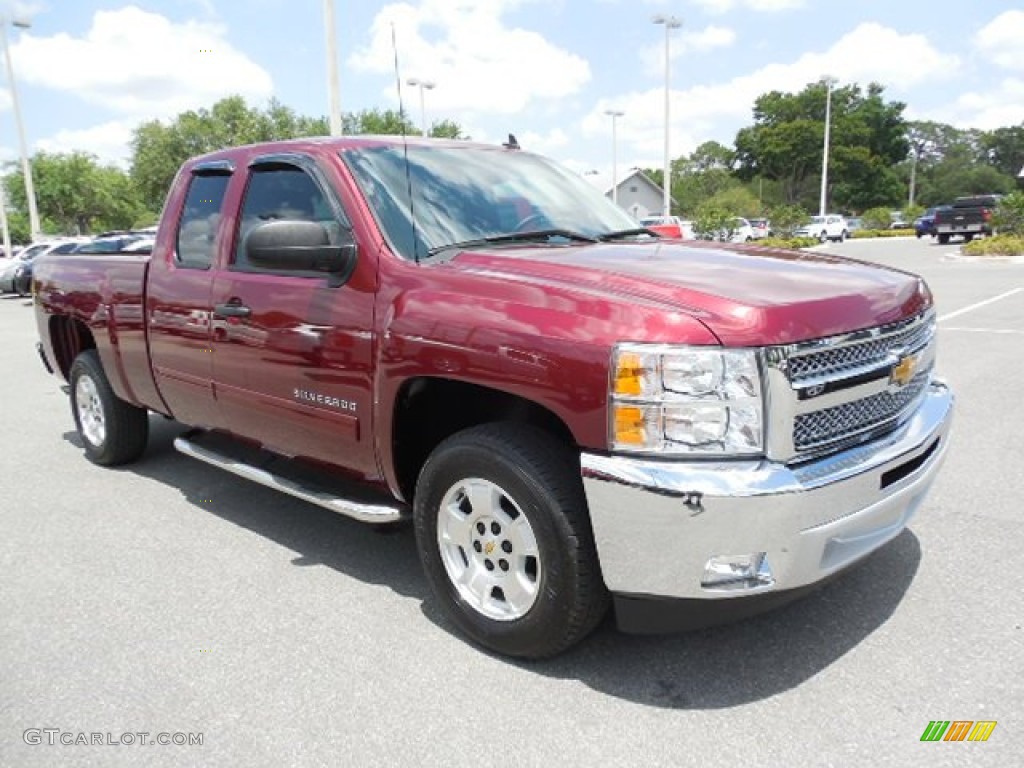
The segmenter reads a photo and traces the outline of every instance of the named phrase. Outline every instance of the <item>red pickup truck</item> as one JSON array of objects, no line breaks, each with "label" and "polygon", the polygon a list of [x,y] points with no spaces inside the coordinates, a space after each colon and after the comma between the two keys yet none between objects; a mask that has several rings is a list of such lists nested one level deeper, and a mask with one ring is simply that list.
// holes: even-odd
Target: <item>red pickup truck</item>
[{"label": "red pickup truck", "polygon": [[468,143],[353,136],[231,148],[186,162],[170,190],[152,254],[46,258],[36,267],[33,287],[42,361],[69,382],[71,409],[87,458],[105,466],[131,462],[145,450],[149,414],[168,416],[190,427],[175,446],[190,456],[371,524],[411,520],[431,593],[468,637],[497,652],[533,659],[558,653],[587,635],[613,603],[619,627],[633,631],[667,631],[741,616],[797,596],[874,551],[902,531],[925,497],[947,448],[954,398],[935,376],[935,313],[929,288],[914,275],[830,256],[739,245],[669,241],[649,233],[575,175],[527,151]]}]

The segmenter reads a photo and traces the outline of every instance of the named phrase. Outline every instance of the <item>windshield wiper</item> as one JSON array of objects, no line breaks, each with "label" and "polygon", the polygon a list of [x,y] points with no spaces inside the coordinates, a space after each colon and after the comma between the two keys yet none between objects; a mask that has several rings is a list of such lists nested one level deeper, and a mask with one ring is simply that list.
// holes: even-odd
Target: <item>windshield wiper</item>
[{"label": "windshield wiper", "polygon": [[659,238],[663,236],[652,230],[645,228],[633,228],[629,229],[619,230],[598,235],[597,239],[603,242],[611,241],[631,236],[643,235],[647,235],[653,238]]},{"label": "windshield wiper", "polygon": [[459,248],[466,248],[483,245],[507,243],[546,241],[556,237],[576,242],[598,242],[596,238],[570,230],[553,228],[549,229],[505,234],[473,239],[444,245],[431,248],[428,252],[428,256],[433,256],[444,251]]}]

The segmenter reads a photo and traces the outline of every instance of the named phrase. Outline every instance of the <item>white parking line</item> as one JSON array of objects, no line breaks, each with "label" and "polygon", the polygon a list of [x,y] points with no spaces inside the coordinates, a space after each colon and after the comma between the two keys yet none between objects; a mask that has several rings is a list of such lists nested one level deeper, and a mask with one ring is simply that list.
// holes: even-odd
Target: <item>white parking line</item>
[{"label": "white parking line", "polygon": [[1016,329],[1003,329],[981,328],[957,327],[943,326],[942,331],[965,332],[1010,335],[1024,335],[1024,330]]},{"label": "white parking line", "polygon": [[967,313],[1009,297],[1024,291],[1024,288],[1017,288],[991,298],[976,303],[944,315],[938,317],[938,322],[942,322]]}]

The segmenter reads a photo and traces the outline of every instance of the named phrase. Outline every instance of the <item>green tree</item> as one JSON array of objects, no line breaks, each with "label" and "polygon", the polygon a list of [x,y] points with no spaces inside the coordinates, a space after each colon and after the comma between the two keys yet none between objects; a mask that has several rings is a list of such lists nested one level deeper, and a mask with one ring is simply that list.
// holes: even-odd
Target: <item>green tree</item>
[{"label": "green tree", "polygon": [[[893,167],[907,157],[908,149],[902,103],[884,101],[884,87],[873,83],[864,90],[856,84],[832,90],[832,102],[829,177],[831,185],[828,191],[834,208],[850,208],[897,202],[901,193],[899,176]],[[760,96],[754,104],[754,125],[739,130],[736,140],[737,174],[746,181],[761,177],[781,182],[784,202],[815,206],[820,186],[826,104],[826,85],[814,82],[798,94],[773,92]]]},{"label": "green tree", "polygon": [[402,135],[419,136],[421,131],[412,124],[408,117],[396,110],[365,109],[359,112],[343,115],[343,131],[349,135]]},{"label": "green tree", "polygon": [[[159,211],[178,168],[189,158],[231,146],[261,142],[330,134],[327,118],[301,116],[274,99],[263,109],[249,106],[241,96],[231,96],[217,102],[211,108],[186,111],[167,122],[153,120],[140,124],[133,133],[131,175],[147,211]],[[420,135],[418,131],[407,118],[393,110],[370,109],[343,115],[343,129],[346,134],[366,134],[395,135],[399,134]],[[444,120],[434,124],[433,135],[443,135],[453,138],[461,138],[461,129],[454,121]]]},{"label": "green tree", "polygon": [[469,139],[470,137],[464,135],[462,127],[452,120],[445,119],[440,121],[435,121],[430,128],[429,135],[435,138],[460,139]]},{"label": "green tree", "polygon": [[982,136],[981,144],[987,160],[991,166],[1004,175],[1015,177],[1024,169],[1024,122],[1017,126],[1000,128]]},{"label": "green tree", "polygon": [[731,170],[736,156],[733,150],[715,141],[709,141],[700,145],[688,156],[678,158],[672,162],[672,185],[671,194],[677,209],[685,215],[692,215],[700,205],[719,194],[741,187],[741,182],[735,178]]},{"label": "green tree", "polygon": [[[119,168],[100,165],[94,155],[77,151],[70,153],[56,153],[38,152],[32,159],[37,205],[46,232],[70,234],[86,234],[101,228],[112,227],[121,228],[130,226],[143,209],[142,203],[130,178]],[[27,208],[22,173],[19,169],[8,176],[5,181],[13,205],[23,213]]]}]

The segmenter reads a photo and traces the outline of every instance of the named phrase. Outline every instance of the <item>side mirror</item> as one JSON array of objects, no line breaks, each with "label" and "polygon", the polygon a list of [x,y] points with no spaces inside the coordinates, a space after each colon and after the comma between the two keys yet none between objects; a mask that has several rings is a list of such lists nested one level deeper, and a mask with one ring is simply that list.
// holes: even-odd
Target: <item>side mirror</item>
[{"label": "side mirror", "polygon": [[331,276],[330,285],[340,285],[350,277],[357,260],[357,249],[354,242],[332,245],[327,231],[319,222],[300,220],[279,220],[260,224],[247,235],[245,246],[247,258],[254,265],[265,269],[309,273],[324,273]]}]

